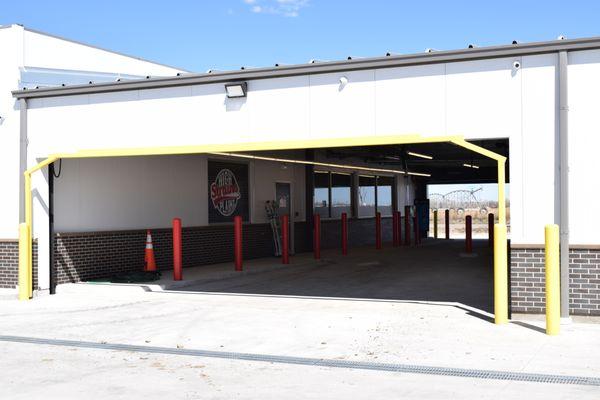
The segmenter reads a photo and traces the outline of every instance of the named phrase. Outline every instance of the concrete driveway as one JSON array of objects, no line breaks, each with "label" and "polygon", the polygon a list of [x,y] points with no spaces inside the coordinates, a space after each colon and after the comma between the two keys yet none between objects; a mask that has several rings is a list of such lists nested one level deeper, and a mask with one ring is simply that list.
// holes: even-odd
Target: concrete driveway
[{"label": "concrete driveway", "polygon": [[[370,300],[239,293],[231,294],[165,291],[151,292],[136,286],[112,286],[75,284],[59,286],[58,295],[37,298],[30,302],[0,301],[0,372],[0,398],[125,399],[225,399],[450,398],[600,398],[600,386],[588,385],[539,383],[500,379],[503,372],[600,377],[600,324],[576,323],[564,327],[560,337],[543,335],[540,322],[529,321],[497,326],[490,323],[485,313],[467,305],[386,299]],[[379,368],[386,365],[402,367],[433,367],[420,373],[394,372]],[[469,377],[465,370],[473,374],[483,370],[496,371],[487,379]]]},{"label": "concrete driveway", "polygon": [[[434,302],[455,302],[489,312],[493,311],[493,269],[491,253],[486,241],[475,241],[473,254],[464,254],[464,242],[429,239],[419,246],[394,248],[390,245],[379,251],[371,247],[352,248],[348,256],[342,256],[339,250],[323,250],[321,262],[315,262],[311,254],[302,254],[292,258],[292,265],[283,269],[278,259],[251,260],[246,265],[251,271],[269,265],[273,268],[263,273],[240,275],[233,273],[214,279],[200,267],[183,289],[187,291],[322,297],[391,300],[408,300]],[[180,285],[174,285],[166,273],[165,287],[179,289]],[[231,263],[212,267],[232,271]]]}]

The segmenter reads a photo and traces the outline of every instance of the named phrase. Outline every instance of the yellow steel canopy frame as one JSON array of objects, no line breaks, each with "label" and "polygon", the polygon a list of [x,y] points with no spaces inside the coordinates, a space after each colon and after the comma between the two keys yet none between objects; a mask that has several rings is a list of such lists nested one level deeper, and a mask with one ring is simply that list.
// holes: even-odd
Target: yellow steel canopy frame
[{"label": "yellow steel canopy frame", "polygon": [[305,140],[290,140],[262,142],[249,142],[226,144],[215,144],[163,147],[86,150],[51,155],[45,160],[24,172],[25,178],[25,222],[20,230],[20,248],[27,248],[26,254],[19,254],[19,299],[24,300],[31,298],[32,254],[32,207],[31,174],[60,159],[135,156],[193,154],[224,152],[232,153],[237,152],[279,150],[387,145],[436,143],[451,143],[498,161],[498,214],[499,222],[495,228],[501,234],[495,235],[494,284],[495,322],[500,323],[507,323],[508,305],[508,291],[506,279],[507,274],[505,188],[505,167],[506,157],[466,141],[462,136],[391,135],[386,136],[352,137]]}]

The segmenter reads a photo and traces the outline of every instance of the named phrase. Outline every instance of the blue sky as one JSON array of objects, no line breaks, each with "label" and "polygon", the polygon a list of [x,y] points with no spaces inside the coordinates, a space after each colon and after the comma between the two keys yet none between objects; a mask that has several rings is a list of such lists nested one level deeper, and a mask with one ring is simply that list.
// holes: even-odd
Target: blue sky
[{"label": "blue sky", "polygon": [[90,1],[44,0],[12,1],[4,0],[0,12],[0,25],[20,23],[32,28],[198,72],[210,69],[236,69],[242,66],[265,66],[277,63],[304,63],[313,58],[325,60],[342,59],[348,56],[377,56],[389,51],[401,53],[421,52],[426,48],[447,49],[465,48],[471,42],[479,45],[508,44],[513,40],[526,41],[551,40],[561,34],[570,38],[600,35],[600,1],[512,1],[402,1],[364,0],[350,1],[328,0],[230,0],[154,2],[150,1]]}]

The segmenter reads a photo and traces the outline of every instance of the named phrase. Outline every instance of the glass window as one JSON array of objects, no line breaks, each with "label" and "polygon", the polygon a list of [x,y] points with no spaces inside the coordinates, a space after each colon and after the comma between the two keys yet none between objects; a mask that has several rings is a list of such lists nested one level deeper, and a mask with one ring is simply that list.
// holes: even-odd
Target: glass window
[{"label": "glass window", "polygon": [[323,218],[329,218],[329,189],[330,183],[329,181],[330,177],[328,171],[314,171],[314,192],[313,201],[314,213],[319,215]]},{"label": "glass window", "polygon": [[375,182],[376,178],[373,176],[359,176],[358,199],[358,217],[375,217]]},{"label": "glass window", "polygon": [[393,177],[379,176],[377,179],[377,211],[381,213],[382,216],[392,216],[392,196],[393,184],[394,180]]},{"label": "glass window", "polygon": [[350,218],[351,214],[351,187],[352,179],[350,174],[336,173],[331,173],[331,218],[341,218],[341,214],[345,212]]}]

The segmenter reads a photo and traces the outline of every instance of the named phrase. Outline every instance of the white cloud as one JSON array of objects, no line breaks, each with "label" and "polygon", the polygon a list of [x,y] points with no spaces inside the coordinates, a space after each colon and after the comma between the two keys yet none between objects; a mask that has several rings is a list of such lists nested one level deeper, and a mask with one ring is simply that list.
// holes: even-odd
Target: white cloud
[{"label": "white cloud", "polygon": [[255,13],[259,13],[279,15],[287,17],[298,17],[300,10],[307,6],[310,0],[243,0],[244,3],[250,6],[250,10]]}]

